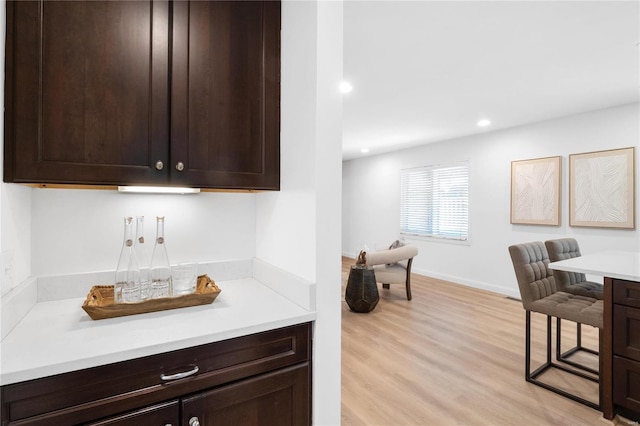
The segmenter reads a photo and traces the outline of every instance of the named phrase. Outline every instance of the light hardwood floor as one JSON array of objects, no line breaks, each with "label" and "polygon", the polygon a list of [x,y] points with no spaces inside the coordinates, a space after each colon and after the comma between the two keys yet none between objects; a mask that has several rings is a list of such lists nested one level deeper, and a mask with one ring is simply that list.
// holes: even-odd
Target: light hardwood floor
[{"label": "light hardwood floor", "polygon": [[[597,411],[529,383],[524,380],[524,350],[525,312],[520,302],[500,295],[414,274],[412,278],[413,301],[407,301],[403,285],[391,285],[391,290],[384,290],[379,284],[380,300],[374,311],[366,314],[352,312],[344,300],[344,290],[350,266],[354,263],[353,259],[343,258],[342,359],[342,425],[394,426],[409,425],[613,425]],[[597,384],[562,373],[548,372],[543,378],[597,402],[598,389]],[[544,360],[544,342],[545,316],[533,314],[533,361],[535,367]],[[583,344],[597,349],[597,329],[583,325]],[[574,342],[575,330],[574,325],[566,321],[563,325],[564,350]],[[597,367],[597,359],[584,356],[583,360]]]}]

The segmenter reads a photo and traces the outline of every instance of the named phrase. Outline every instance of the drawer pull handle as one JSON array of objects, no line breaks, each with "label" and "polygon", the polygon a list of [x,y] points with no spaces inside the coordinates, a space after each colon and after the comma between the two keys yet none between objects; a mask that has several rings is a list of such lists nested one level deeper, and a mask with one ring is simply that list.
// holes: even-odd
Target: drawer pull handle
[{"label": "drawer pull handle", "polygon": [[174,374],[169,375],[161,374],[161,379],[165,381],[169,381],[181,379],[196,374],[199,370],[198,366],[194,366],[191,370]]},{"label": "drawer pull handle", "polygon": [[189,426],[200,426],[199,419],[196,417],[192,417],[189,421]]}]

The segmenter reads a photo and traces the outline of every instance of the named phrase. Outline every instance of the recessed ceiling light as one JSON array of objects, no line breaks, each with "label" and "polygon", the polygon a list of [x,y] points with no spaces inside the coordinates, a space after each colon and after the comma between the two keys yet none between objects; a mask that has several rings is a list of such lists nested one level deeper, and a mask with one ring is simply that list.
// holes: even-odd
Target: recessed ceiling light
[{"label": "recessed ceiling light", "polygon": [[477,122],[477,126],[480,127],[485,127],[490,125],[491,123],[492,122],[486,119],[482,119]]},{"label": "recessed ceiling light", "polygon": [[370,151],[369,148],[363,148],[359,151],[362,153],[368,153]]},{"label": "recessed ceiling light", "polygon": [[345,94],[350,92],[353,90],[353,86],[348,82],[346,81],[342,81],[339,86],[341,93]]}]

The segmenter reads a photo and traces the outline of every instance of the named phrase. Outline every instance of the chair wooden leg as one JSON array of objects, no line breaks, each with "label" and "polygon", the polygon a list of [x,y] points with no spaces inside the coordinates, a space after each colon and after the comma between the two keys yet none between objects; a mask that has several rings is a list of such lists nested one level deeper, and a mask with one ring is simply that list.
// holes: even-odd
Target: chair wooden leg
[{"label": "chair wooden leg", "polygon": [[413,258],[412,258],[408,260],[407,267],[406,284],[406,288],[407,300],[412,300],[411,288],[410,284],[411,276],[411,269]]}]

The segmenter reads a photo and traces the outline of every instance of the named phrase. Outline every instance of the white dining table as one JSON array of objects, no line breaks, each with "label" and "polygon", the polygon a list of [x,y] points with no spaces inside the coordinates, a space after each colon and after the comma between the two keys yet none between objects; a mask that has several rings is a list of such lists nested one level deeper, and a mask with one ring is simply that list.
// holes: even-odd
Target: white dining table
[{"label": "white dining table", "polygon": [[583,273],[592,275],[636,281],[640,281],[640,252],[630,251],[614,251],[612,250],[592,253],[573,258],[555,262],[551,262],[548,266],[552,269]]}]

